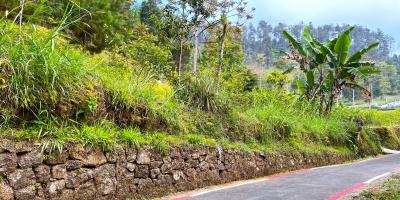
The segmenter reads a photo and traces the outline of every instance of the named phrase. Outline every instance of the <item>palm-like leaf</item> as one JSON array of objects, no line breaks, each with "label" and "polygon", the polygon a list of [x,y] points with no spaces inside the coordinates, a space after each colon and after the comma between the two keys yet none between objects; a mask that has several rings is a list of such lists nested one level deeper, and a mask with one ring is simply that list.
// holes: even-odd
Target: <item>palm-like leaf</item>
[{"label": "palm-like leaf", "polygon": [[301,54],[304,55],[306,55],[305,51],[302,46],[291,34],[286,31],[283,31],[284,38],[285,37],[286,37],[294,48]]},{"label": "palm-like leaf", "polygon": [[355,67],[353,68],[364,67],[370,67],[375,66],[375,62],[365,61],[361,61],[357,62],[352,62],[345,65],[345,66],[350,68]]},{"label": "palm-like leaf", "polygon": [[351,27],[351,28],[345,31],[339,35],[338,40],[337,40],[335,45],[334,48],[335,53],[338,55],[338,59],[340,63],[340,64],[344,64],[348,56],[352,41],[351,40],[350,34],[354,28],[355,27]]},{"label": "palm-like leaf", "polygon": [[364,55],[370,51],[375,48],[380,44],[378,43],[377,42],[372,44],[366,48],[362,49],[363,50],[358,51],[351,56],[348,60],[348,62],[355,62],[361,59],[363,55]]},{"label": "palm-like leaf", "polygon": [[371,96],[371,92],[367,89],[362,86],[357,84],[358,83],[351,82],[353,83],[345,83],[345,85],[346,87],[360,91],[365,95],[367,96]]},{"label": "palm-like leaf", "polygon": [[369,75],[380,73],[380,70],[374,69],[376,68],[368,67],[362,67],[358,68],[346,68],[348,73],[355,76],[356,77],[363,79],[367,78],[368,74]]},{"label": "palm-like leaf", "polygon": [[307,83],[303,80],[297,80],[297,85],[299,90],[302,96],[303,95],[307,95]]}]

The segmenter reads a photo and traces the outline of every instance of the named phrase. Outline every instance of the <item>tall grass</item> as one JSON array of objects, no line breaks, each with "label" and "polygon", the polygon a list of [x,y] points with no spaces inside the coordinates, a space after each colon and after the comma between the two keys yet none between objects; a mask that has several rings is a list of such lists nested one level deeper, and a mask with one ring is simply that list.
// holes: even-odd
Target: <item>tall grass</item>
[{"label": "tall grass", "polygon": [[4,106],[17,110],[28,110],[36,113],[42,110],[54,111],[56,105],[65,99],[69,102],[75,102],[82,98],[84,89],[88,78],[83,67],[84,54],[68,45],[66,41],[61,39],[57,39],[57,30],[49,30],[33,25],[24,25],[21,34],[16,24],[5,22],[0,22],[2,29],[0,40],[0,52],[1,58],[0,69],[1,75],[6,84],[0,90],[0,98],[2,99]]},{"label": "tall grass", "polygon": [[293,98],[290,94],[283,94],[273,89],[267,89],[264,91],[257,91],[250,95],[249,106],[237,106],[231,114],[231,123],[234,127],[235,133],[234,137],[239,138],[243,138],[243,134],[250,134],[248,138],[255,138],[262,142],[267,143],[274,141],[286,141],[292,138],[297,138],[305,141],[328,145],[346,145],[350,140],[356,128],[353,119],[349,116],[345,114],[341,115],[337,113],[327,116],[321,116],[315,111],[299,106],[296,102],[301,101]]},{"label": "tall grass", "polygon": [[[313,105],[306,104],[294,94],[274,89],[262,89],[246,92],[230,91],[223,87],[218,91],[212,78],[205,76],[191,77],[183,81],[175,88],[168,83],[156,80],[151,73],[143,73],[131,60],[112,52],[90,55],[71,45],[65,40],[58,36],[60,29],[51,30],[28,24],[23,25],[20,33],[18,25],[7,22],[0,22],[2,29],[0,40],[0,128],[11,130],[11,135],[19,138],[48,140],[44,144],[54,150],[62,150],[62,146],[69,142],[77,142],[89,145],[98,145],[110,150],[115,144],[138,145],[154,145],[162,151],[166,150],[170,143],[177,144],[184,142],[192,144],[215,145],[220,144],[243,149],[269,150],[278,148],[306,150],[308,146],[314,150],[324,147],[331,148],[351,148],[358,145],[360,149],[376,151],[378,139],[371,133],[367,132],[354,134],[358,131],[355,122],[360,115],[364,118],[367,125],[398,125],[399,111],[381,112],[369,111],[367,112],[338,108],[328,116],[321,116]],[[104,108],[104,115],[95,116],[96,120],[87,122],[85,118],[72,118],[87,108],[91,111]],[[2,126],[16,118],[22,118],[27,111],[32,114],[34,118],[24,119],[27,126],[11,127]],[[361,134],[362,146],[357,143],[357,134]],[[125,124],[120,123],[119,119],[131,121]],[[148,134],[147,132],[168,132],[166,133]],[[112,122],[104,122],[105,118]]]}]

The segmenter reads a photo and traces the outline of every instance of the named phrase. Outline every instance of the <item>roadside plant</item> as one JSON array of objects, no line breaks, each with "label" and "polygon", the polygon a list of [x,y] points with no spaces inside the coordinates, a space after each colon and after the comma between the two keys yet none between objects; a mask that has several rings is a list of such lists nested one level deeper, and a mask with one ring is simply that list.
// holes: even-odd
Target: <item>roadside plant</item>
[{"label": "roadside plant", "polygon": [[350,34],[354,30],[354,26],[343,32],[336,37],[322,43],[315,38],[308,27],[306,27],[301,38],[301,41],[297,41],[290,33],[284,30],[283,34],[288,40],[293,49],[291,52],[285,52],[289,59],[296,61],[299,65],[300,70],[304,73],[305,79],[296,81],[300,92],[309,102],[316,103],[319,97],[319,107],[320,113],[331,113],[334,102],[338,97],[340,93],[345,87],[359,90],[367,96],[371,95],[369,90],[360,85],[359,81],[366,78],[371,75],[380,72],[375,66],[375,62],[364,59],[367,53],[378,46],[378,43],[374,43],[365,48],[358,51],[350,55],[350,49],[352,42]]}]

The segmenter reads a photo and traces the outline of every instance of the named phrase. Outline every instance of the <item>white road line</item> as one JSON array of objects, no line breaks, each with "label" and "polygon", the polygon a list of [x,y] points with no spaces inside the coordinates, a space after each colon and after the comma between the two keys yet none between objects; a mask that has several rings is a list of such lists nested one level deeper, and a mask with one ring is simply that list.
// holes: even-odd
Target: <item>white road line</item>
[{"label": "white road line", "polygon": [[369,184],[379,179],[387,176],[391,174],[392,173],[388,172],[386,173],[385,173],[381,175],[374,177],[364,182],[365,184]]},{"label": "white road line", "polygon": [[213,192],[226,189],[240,186],[249,184],[265,181],[269,179],[260,179],[262,180],[251,181],[235,185],[228,186],[214,189],[202,192],[197,193],[189,196],[194,197],[202,195]]},{"label": "white road line", "polygon": [[376,159],[380,158],[379,157],[377,158],[370,158],[363,160],[350,163],[339,164],[333,165],[324,166],[312,168],[309,170],[315,170],[328,168],[332,168],[337,167],[350,165],[357,164],[369,161]]}]

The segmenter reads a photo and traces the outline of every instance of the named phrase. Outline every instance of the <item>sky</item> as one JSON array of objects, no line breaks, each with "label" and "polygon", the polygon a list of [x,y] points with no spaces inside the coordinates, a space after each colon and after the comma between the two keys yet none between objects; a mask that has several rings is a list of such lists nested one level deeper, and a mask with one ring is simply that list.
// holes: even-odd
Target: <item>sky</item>
[{"label": "sky", "polygon": [[260,20],[264,20],[271,24],[275,25],[280,22],[288,24],[295,24],[301,21],[306,23],[311,22],[315,25],[332,24],[340,24],[344,23],[361,25],[375,30],[379,28],[387,34],[395,38],[396,43],[393,50],[400,54],[400,0],[249,0],[249,6],[256,8],[252,22],[256,23]]}]

